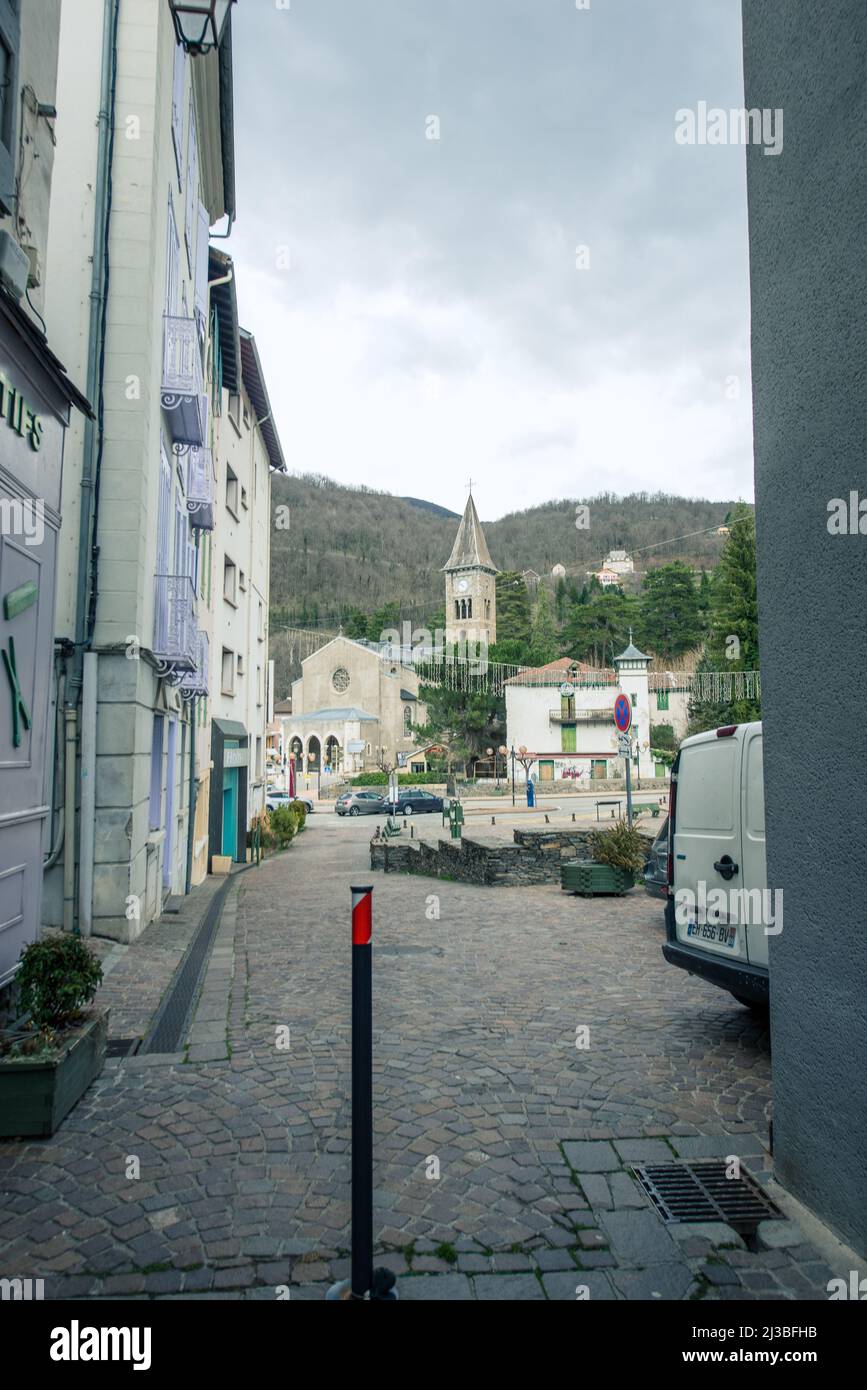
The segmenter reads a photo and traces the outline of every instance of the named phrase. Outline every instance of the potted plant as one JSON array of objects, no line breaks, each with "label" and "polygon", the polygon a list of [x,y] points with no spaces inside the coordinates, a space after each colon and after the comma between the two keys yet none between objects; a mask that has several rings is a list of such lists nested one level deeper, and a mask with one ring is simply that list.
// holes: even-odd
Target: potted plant
[{"label": "potted plant", "polygon": [[564,890],[586,896],[599,893],[622,894],[631,890],[644,867],[646,852],[644,839],[638,831],[624,822],[619,822],[607,830],[590,832],[587,843],[593,858],[564,865],[561,874],[561,884]]},{"label": "potted plant", "polygon": [[79,937],[53,933],[27,946],[23,951],[16,981],[21,1018],[13,1026],[0,1032],[0,1136],[50,1136],[104,1067],[109,1010],[89,1008],[103,976],[100,962]]}]

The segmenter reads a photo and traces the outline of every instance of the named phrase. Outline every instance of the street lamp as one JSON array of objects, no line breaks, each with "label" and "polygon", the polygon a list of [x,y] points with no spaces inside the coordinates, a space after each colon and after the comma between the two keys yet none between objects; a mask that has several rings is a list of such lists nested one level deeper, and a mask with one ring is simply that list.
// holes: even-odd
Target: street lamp
[{"label": "street lamp", "polygon": [[496,774],[496,784],[497,792],[499,789],[499,779],[500,759],[504,758],[508,756],[508,750],[505,745],[501,745],[497,751]]},{"label": "street lamp", "polygon": [[204,55],[219,45],[231,7],[235,0],[169,0],[177,39],[187,53],[193,56]]},{"label": "street lamp", "polygon": [[512,744],[511,753],[512,777],[511,776],[512,786],[512,805],[515,806],[515,762],[516,754],[514,746]]}]

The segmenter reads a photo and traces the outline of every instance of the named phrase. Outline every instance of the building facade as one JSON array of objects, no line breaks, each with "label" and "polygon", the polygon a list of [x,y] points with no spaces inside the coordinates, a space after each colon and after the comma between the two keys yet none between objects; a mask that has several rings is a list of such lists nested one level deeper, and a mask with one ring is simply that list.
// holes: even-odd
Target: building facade
[{"label": "building facade", "polygon": [[0,48],[4,61],[0,116],[0,668],[0,990],[13,979],[22,949],[38,937],[42,918],[43,864],[56,862],[63,848],[63,658],[53,659],[56,568],[61,524],[63,468],[67,433],[75,416],[90,417],[90,407],[55,355],[56,341],[44,332],[46,269],[50,209],[53,197],[55,125],[58,119],[57,70],[60,36],[60,0],[45,0],[41,5],[0,5]]}]

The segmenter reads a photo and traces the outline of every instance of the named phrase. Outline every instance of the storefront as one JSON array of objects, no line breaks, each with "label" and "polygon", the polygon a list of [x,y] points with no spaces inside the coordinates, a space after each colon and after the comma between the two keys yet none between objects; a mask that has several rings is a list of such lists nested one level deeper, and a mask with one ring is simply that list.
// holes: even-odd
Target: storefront
[{"label": "storefront", "polygon": [[213,855],[224,855],[236,862],[246,862],[247,807],[249,764],[249,737],[244,725],[238,722],[216,718],[212,720],[208,868],[211,872]]},{"label": "storefront", "polygon": [[90,409],[25,313],[0,289],[0,717],[0,779],[3,791],[0,803],[0,988],[12,979],[23,947],[37,938],[40,932],[43,860],[51,848],[54,794],[52,771],[54,743],[51,730],[57,695],[53,661],[56,566],[64,440],[72,406],[90,414]]}]

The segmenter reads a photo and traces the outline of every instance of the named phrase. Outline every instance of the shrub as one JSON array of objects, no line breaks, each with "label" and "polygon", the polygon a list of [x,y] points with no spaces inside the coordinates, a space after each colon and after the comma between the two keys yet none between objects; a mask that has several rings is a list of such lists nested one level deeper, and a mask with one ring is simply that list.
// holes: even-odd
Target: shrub
[{"label": "shrub", "polygon": [[642,873],[647,855],[644,839],[636,829],[628,827],[625,822],[618,822],[614,827],[601,831],[591,831],[588,837],[588,844],[595,862],[622,869],[635,876]]},{"label": "shrub", "polygon": [[298,826],[298,816],[294,804],[277,806],[270,814],[270,829],[278,846],[283,848],[289,845],[294,837]]},{"label": "shrub", "polygon": [[22,954],[17,980],[21,1008],[29,1014],[35,1027],[42,1032],[50,1032],[75,1019],[92,1000],[103,977],[102,964],[80,938],[66,934],[52,934],[28,945]]},{"label": "shrub", "polygon": [[305,828],[307,815],[307,807],[305,803],[300,801],[293,801],[290,807],[296,818],[296,828],[299,833]]}]

